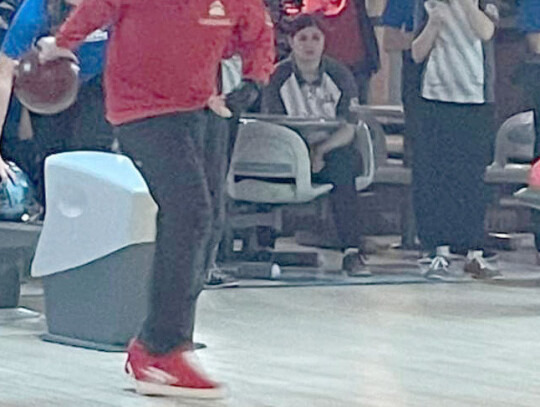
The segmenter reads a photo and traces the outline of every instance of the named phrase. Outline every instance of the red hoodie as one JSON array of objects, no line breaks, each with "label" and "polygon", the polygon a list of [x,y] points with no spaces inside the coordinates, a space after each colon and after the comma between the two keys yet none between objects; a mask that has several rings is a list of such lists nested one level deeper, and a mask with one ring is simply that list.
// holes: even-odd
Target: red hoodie
[{"label": "red hoodie", "polygon": [[266,83],[274,68],[274,41],[272,24],[261,0],[84,0],[61,27],[56,36],[58,46],[73,49],[89,34],[99,28],[110,27],[110,34],[105,75],[107,117],[112,124],[121,124],[135,120],[174,112],[198,110],[205,107],[208,99],[215,92],[219,63],[232,43],[243,60],[244,78]]}]

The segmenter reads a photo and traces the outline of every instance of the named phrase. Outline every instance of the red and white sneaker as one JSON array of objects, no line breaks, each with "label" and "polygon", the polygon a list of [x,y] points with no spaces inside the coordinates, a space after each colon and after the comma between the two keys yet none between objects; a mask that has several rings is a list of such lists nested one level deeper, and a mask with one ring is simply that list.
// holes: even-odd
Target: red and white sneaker
[{"label": "red and white sneaker", "polygon": [[198,361],[191,348],[183,346],[163,355],[156,355],[149,353],[145,346],[138,340],[132,339],[127,350],[128,355],[125,367],[126,373],[130,374],[135,380],[137,393],[145,395],[179,396],[183,397],[212,399],[225,397],[225,390],[222,385],[211,380],[207,376],[198,365]]}]

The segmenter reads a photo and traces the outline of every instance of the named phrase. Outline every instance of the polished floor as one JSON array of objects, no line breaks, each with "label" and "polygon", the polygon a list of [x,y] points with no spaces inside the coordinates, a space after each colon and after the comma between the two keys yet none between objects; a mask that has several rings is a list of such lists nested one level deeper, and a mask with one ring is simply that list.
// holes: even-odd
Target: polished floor
[{"label": "polished floor", "polygon": [[[263,407],[445,406],[540,407],[540,298],[536,285],[511,286],[499,283],[466,282],[462,284],[424,284],[230,289],[204,291],[200,300],[195,339],[209,346],[197,352],[206,369],[229,386],[229,397],[221,401],[201,401],[143,397],[134,393],[132,383],[122,372],[124,354],[106,353],[42,342],[36,335],[45,329],[44,316],[2,322],[0,326],[0,407],[124,407],[198,406]],[[29,292],[22,304],[37,304],[40,300]]]}]

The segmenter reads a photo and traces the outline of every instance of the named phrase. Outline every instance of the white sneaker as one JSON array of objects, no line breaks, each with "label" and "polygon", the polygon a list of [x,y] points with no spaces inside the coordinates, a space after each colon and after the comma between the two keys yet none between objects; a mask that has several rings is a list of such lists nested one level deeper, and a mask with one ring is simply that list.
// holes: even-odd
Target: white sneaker
[{"label": "white sneaker", "polygon": [[456,276],[453,275],[450,270],[450,250],[449,246],[441,246],[436,248],[436,255],[433,257],[427,257],[423,258],[418,261],[424,277],[433,280],[445,280],[455,279]]}]

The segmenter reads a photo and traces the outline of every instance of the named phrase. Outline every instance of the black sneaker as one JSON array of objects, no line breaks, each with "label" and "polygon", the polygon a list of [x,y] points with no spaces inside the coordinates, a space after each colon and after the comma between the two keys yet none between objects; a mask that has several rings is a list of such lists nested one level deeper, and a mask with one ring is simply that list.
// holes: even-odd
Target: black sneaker
[{"label": "black sneaker", "polygon": [[349,253],[344,256],[342,262],[342,269],[347,272],[347,275],[351,277],[368,277],[373,276],[367,265],[365,259],[364,255],[359,253]]},{"label": "black sneaker", "polygon": [[216,266],[209,270],[206,278],[205,285],[210,288],[211,287],[219,288],[228,287],[236,287],[239,285],[239,281],[235,278],[227,274],[220,269]]},{"label": "black sneaker", "polygon": [[497,265],[490,261],[484,256],[482,250],[477,250],[479,251],[470,252],[467,257],[464,267],[464,271],[470,274],[473,278],[480,279],[500,279],[503,277],[498,269]]}]

